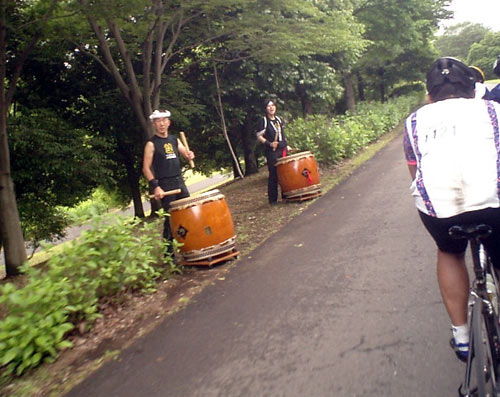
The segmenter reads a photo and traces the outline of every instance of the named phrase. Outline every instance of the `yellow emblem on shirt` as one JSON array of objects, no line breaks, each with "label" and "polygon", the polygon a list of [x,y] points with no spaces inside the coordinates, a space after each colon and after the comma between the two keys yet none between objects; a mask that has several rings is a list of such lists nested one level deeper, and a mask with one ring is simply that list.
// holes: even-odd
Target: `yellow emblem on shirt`
[{"label": "yellow emblem on shirt", "polygon": [[174,151],[173,147],[171,143],[167,143],[165,144],[164,145],[164,149],[166,154],[170,154],[174,153]]},{"label": "yellow emblem on shirt", "polygon": [[165,159],[170,160],[168,159],[173,159],[177,158],[172,144],[170,143],[166,143],[162,146],[164,147],[165,155]]}]

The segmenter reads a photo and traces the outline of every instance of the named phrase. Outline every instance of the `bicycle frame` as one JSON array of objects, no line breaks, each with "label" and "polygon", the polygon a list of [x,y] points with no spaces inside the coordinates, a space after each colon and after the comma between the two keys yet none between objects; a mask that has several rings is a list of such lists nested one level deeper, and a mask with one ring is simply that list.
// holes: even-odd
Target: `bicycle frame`
[{"label": "bicycle frame", "polygon": [[[500,396],[500,330],[498,320],[498,301],[492,302],[491,296],[498,300],[498,281],[496,273],[489,259],[481,239],[491,234],[491,228],[484,225],[464,228],[456,227],[450,228],[450,235],[460,238],[465,238],[469,239],[473,266],[474,278],[470,292],[470,307],[469,324],[470,328],[469,349],[464,382],[459,389],[459,396]],[[494,283],[494,293],[489,292],[487,286],[488,275]],[[473,376],[473,367],[476,373],[477,387],[471,388],[471,380]],[[486,391],[489,383],[490,383],[493,395]]]}]

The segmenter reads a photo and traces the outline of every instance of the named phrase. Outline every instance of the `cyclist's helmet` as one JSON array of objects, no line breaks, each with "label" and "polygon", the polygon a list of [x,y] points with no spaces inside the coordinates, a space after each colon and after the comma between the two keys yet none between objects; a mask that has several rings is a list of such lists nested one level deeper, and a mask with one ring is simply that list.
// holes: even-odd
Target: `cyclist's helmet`
[{"label": "cyclist's helmet", "polygon": [[494,74],[500,77],[500,54],[495,61],[493,65],[493,70]]},{"label": "cyclist's helmet", "polygon": [[485,79],[485,75],[483,71],[478,67],[473,65],[474,66],[470,66],[470,69],[473,75],[476,82],[478,82],[483,83]]},{"label": "cyclist's helmet", "polygon": [[462,87],[466,90],[474,90],[475,81],[474,77],[469,67],[457,59],[450,57],[439,58],[439,59],[433,63],[426,77],[426,87],[428,92],[432,97],[434,93],[438,92],[440,88],[446,84],[457,85]]}]

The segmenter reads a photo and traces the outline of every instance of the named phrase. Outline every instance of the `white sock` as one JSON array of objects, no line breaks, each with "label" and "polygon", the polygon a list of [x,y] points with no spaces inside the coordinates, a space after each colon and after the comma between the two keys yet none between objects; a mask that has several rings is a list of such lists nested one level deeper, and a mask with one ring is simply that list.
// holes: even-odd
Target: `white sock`
[{"label": "white sock", "polygon": [[451,327],[452,333],[456,343],[459,344],[468,344],[469,342],[469,329],[468,324],[463,324],[465,325],[456,326],[452,325]]}]

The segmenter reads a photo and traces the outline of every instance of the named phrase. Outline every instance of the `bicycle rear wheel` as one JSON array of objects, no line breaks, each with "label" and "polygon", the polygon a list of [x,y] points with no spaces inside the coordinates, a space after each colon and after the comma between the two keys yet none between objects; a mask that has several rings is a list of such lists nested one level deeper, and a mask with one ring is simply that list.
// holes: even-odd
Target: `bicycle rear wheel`
[{"label": "bicycle rear wheel", "polygon": [[483,300],[478,298],[474,305],[472,319],[472,337],[471,346],[472,362],[474,369],[477,386],[477,396],[500,396],[499,375],[499,366],[498,368],[499,359],[498,355],[499,351],[499,334],[498,321],[496,315],[489,310],[488,306]]}]

